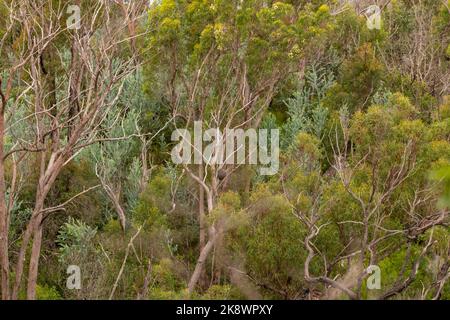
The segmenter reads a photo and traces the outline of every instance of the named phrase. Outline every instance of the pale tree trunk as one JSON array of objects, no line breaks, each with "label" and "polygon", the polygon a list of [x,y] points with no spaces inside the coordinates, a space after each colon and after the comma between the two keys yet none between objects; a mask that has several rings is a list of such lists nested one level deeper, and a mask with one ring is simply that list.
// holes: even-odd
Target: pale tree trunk
[{"label": "pale tree trunk", "polygon": [[28,276],[27,291],[27,300],[36,300],[36,290],[38,271],[39,261],[42,242],[42,214],[38,214],[38,218],[36,219],[35,228],[33,235],[32,249],[30,259]]},{"label": "pale tree trunk", "polygon": [[193,293],[197,284],[199,281],[201,276],[204,269],[205,262],[214,246],[218,236],[216,229],[211,226],[210,231],[209,239],[205,246],[202,249],[199,257],[197,261],[196,266],[188,284],[188,289],[189,295]]},{"label": "pale tree trunk", "polygon": [[[33,232],[32,248],[30,257],[27,287],[27,300],[34,300],[36,297],[36,290],[38,271],[39,261],[42,242],[42,222],[43,216],[42,211],[44,204],[46,193],[43,187],[43,181],[44,176],[41,176],[36,196],[36,200],[35,207],[32,215],[36,217],[33,223],[33,227],[32,228]],[[46,155],[42,155],[42,161],[45,161],[44,156]]]},{"label": "pale tree trunk", "polygon": [[106,177],[104,177],[98,172],[97,168],[96,169],[95,168],[96,174],[100,181],[103,188],[107,195],[110,199],[113,204],[119,219],[122,230],[125,232],[126,226],[126,217],[125,212],[121,204],[120,203],[121,186],[115,187],[111,186],[114,184],[108,182]]},{"label": "pale tree trunk", "polygon": [[32,215],[36,217],[33,223],[32,230],[32,246],[29,264],[28,278],[27,283],[27,300],[34,300],[36,297],[36,289],[38,272],[40,253],[42,242],[42,212],[44,199],[45,197],[42,192],[42,187],[40,183],[37,191],[35,208]]},{"label": "pale tree trunk", "polygon": [[[217,240],[218,236],[218,232],[213,224],[209,229],[208,242],[201,248],[199,257],[197,261],[196,266],[188,284],[188,290],[189,294],[192,294],[197,284],[201,278],[204,271],[204,266],[207,259]],[[214,203],[214,197],[211,189],[207,187],[204,183],[200,183],[201,186],[206,194],[207,198],[207,204],[208,214],[212,214]],[[193,176],[195,180],[199,182],[203,182],[202,180],[198,179],[198,177]],[[206,228],[206,220],[204,222]]]},{"label": "pale tree trunk", "polygon": [[[41,158],[41,174],[36,195],[36,200],[33,215],[35,218],[32,225],[32,231],[33,235],[32,248],[30,258],[27,288],[27,299],[32,300],[36,299],[36,289],[40,254],[42,243],[42,226],[44,203],[49,192],[60,172],[63,166],[64,160],[64,155],[53,153],[52,154],[48,163],[46,166],[46,157],[45,153],[42,153]],[[70,154],[72,152],[66,152],[66,154]]]},{"label": "pale tree trunk", "polygon": [[[37,281],[40,253],[42,242],[42,226],[44,203],[49,192],[60,172],[66,159],[63,154],[71,154],[67,151],[63,153],[52,153],[47,165],[46,162],[46,154],[41,152],[41,172],[36,193],[36,197],[34,209],[30,220],[24,233],[15,270],[16,273],[14,286],[12,295],[12,299],[17,299],[21,284],[28,246],[30,241],[32,241],[32,248],[30,256],[27,289],[27,299],[31,300],[35,299],[35,292]],[[67,149],[71,150],[71,146]]]},{"label": "pale tree trunk", "polygon": [[23,273],[24,265],[26,258],[26,252],[34,227],[35,217],[32,216],[30,222],[29,222],[22,238],[22,244],[19,253],[17,263],[15,269],[15,280],[12,295],[12,300],[17,300],[20,288]]},{"label": "pale tree trunk", "polygon": [[[201,257],[202,252],[206,245],[206,231],[207,231],[205,211],[205,191],[202,185],[199,185],[199,214],[199,253]],[[202,266],[198,271],[198,277],[197,282],[198,280],[202,284],[206,282],[206,275],[205,268]],[[204,167],[200,164],[198,168],[198,176],[202,181],[204,177]]]},{"label": "pale tree trunk", "polygon": [[2,93],[2,103],[0,113],[0,256],[1,278],[1,292],[2,300],[6,300],[9,299],[9,264],[8,241],[8,212],[6,206],[6,200],[5,196],[6,188],[5,184],[4,157],[4,108],[6,104],[6,100]]},{"label": "pale tree trunk", "polygon": [[[199,185],[199,248],[200,252],[202,251],[205,245],[206,241],[206,233],[205,212],[205,191],[202,185]],[[198,170],[198,174],[200,179],[203,180],[204,174],[204,170],[202,165],[200,163]]]},{"label": "pale tree trunk", "polygon": [[[44,203],[47,194],[52,184],[52,181],[46,190],[45,185],[47,180],[46,171],[46,153],[41,153],[40,177],[38,186],[33,214],[36,218],[34,222],[32,248],[30,257],[27,287],[27,299],[32,300],[36,299],[36,289],[40,254],[42,243],[42,226]],[[53,115],[56,117],[56,88],[55,77],[53,68],[44,69],[44,53],[41,56],[41,70],[45,76],[45,80],[48,84],[50,93],[48,109],[52,111]],[[59,137],[58,130],[54,130],[52,133],[52,140],[51,147],[53,156],[57,150]],[[52,57],[50,52],[47,57]],[[38,103],[37,108],[41,107]]]},{"label": "pale tree trunk", "polygon": [[13,299],[17,299],[23,273],[24,263],[26,259],[26,253],[30,240],[32,240],[32,245],[29,263],[28,279],[27,284],[27,299],[32,300],[36,299],[36,290],[39,262],[40,254],[42,243],[42,226],[44,203],[49,191],[53,185],[63,166],[64,161],[64,157],[53,152],[47,165],[46,164],[46,157],[45,153],[41,153],[41,159],[40,176],[36,193],[36,197],[34,209],[30,221],[24,234],[16,269],[16,280],[13,292]]}]

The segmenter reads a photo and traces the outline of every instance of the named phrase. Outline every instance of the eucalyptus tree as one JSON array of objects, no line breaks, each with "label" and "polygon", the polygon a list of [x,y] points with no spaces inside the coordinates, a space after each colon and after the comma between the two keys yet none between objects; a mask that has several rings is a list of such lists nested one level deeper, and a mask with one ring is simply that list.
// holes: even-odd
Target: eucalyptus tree
[{"label": "eucalyptus tree", "polygon": [[[285,79],[302,73],[306,63],[316,52],[321,50],[321,43],[330,27],[327,19],[330,15],[328,6],[281,1],[277,2],[260,0],[244,1],[185,1],[163,0],[150,9],[149,21],[152,31],[147,40],[152,59],[146,74],[151,87],[150,93],[161,98],[176,120],[174,126],[192,129],[195,121],[201,121],[204,126],[225,130],[235,128],[257,128],[280,85]],[[200,258],[189,285],[189,292],[193,291],[200,276],[203,265],[216,240],[216,232],[213,225],[207,233],[205,210],[210,214],[213,210],[218,196],[232,173],[236,171],[236,166],[210,163],[202,160],[195,167],[185,166],[186,170],[198,185],[200,236]]]},{"label": "eucalyptus tree", "polygon": [[[138,51],[127,48],[129,41],[139,36],[132,27],[145,11],[142,1],[124,7],[122,2],[100,1],[79,1],[82,17],[79,27],[72,29],[70,24],[66,24],[68,3],[43,0],[39,1],[12,1],[4,4],[4,17],[9,23],[1,43],[1,57],[4,62],[2,76],[4,86],[1,87],[2,109],[0,120],[0,217],[2,284],[2,299],[17,298],[20,291],[25,262],[29,261],[27,284],[27,298],[32,299],[36,297],[36,286],[43,231],[43,220],[61,206],[46,207],[46,198],[61,170],[80,153],[83,148],[98,141],[103,121],[121,94],[124,79],[135,70],[138,64]],[[16,196],[16,191],[17,164],[25,160],[29,166],[35,165],[37,174],[35,201],[31,216],[23,233],[14,271],[15,279],[11,289],[10,274],[8,231],[11,203]],[[5,167],[11,165],[13,169],[9,188],[10,200],[4,198],[7,185]],[[8,149],[2,144],[5,138],[13,141]],[[25,132],[16,130],[23,123],[29,129]],[[126,20],[120,10],[125,10]],[[50,53],[51,61],[45,58]],[[51,70],[46,70],[51,62]]]},{"label": "eucalyptus tree", "polygon": [[[304,241],[308,254],[304,267],[305,278],[312,284],[322,283],[334,289],[327,292],[328,298],[335,298],[343,293],[353,300],[368,296],[366,281],[372,266],[380,266],[384,286],[371,297],[385,299],[401,294],[415,285],[415,281],[420,273],[422,278],[428,271],[420,269],[424,261],[438,260],[438,269],[443,269],[443,275],[448,273],[448,207],[440,202],[442,187],[440,179],[430,180],[430,172],[446,168],[450,160],[449,143],[445,137],[447,118],[426,125],[420,118],[420,111],[404,96],[398,93],[391,96],[386,104],[370,106],[366,112],[359,111],[350,117],[344,109],[335,120],[340,134],[332,134],[334,158],[331,172],[311,196],[305,208],[303,198],[292,198],[296,214],[306,225],[309,231]],[[422,284],[425,292],[435,298],[441,294],[442,288],[431,281]],[[310,265],[320,257],[323,262],[320,275],[312,275]],[[335,243],[336,249],[331,250],[327,233],[337,235]],[[443,277],[433,270],[437,283],[441,284]],[[342,275],[337,282],[333,276],[339,269]],[[392,277],[388,268],[397,268]]]}]

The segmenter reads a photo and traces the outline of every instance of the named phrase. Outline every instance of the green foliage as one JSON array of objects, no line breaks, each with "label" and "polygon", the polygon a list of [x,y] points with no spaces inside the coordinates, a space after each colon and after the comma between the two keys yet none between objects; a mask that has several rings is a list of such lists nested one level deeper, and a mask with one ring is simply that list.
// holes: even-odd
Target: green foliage
[{"label": "green foliage", "polygon": [[186,293],[184,289],[185,284],[175,275],[173,270],[174,266],[172,262],[168,259],[162,259],[159,263],[153,266],[152,271],[152,279],[154,279],[154,285],[150,290],[147,298],[156,300],[173,299],[181,299],[186,298]]},{"label": "green foliage", "polygon": [[[63,165],[44,201],[44,228],[37,291],[37,299],[107,299],[116,284],[115,299],[346,299],[341,291],[323,283],[325,277],[347,286],[363,299],[374,299],[412,277],[391,299],[432,299],[438,292],[442,269],[448,262],[449,245],[448,210],[450,206],[450,18],[450,1],[393,0],[383,8],[381,30],[367,28],[367,18],[348,1],[296,0],[154,0],[136,29],[137,69],[109,94],[104,110],[94,117],[104,117],[103,123],[90,136],[74,143],[73,158]],[[9,28],[8,7],[11,1],[0,2],[0,20],[2,93],[6,93],[8,79],[14,79],[5,112],[4,149],[5,193],[9,219],[10,260],[14,263],[35,205],[41,159],[51,158],[50,150],[43,152],[33,148],[53,146],[57,149],[69,145],[66,90],[76,79],[67,79],[64,71],[74,63],[74,52],[65,33],[49,43],[36,72],[42,75],[43,97],[21,85],[41,83],[30,78],[32,61],[27,61],[16,75],[7,70],[29,46],[28,37],[17,20]],[[280,129],[280,168],[274,176],[259,176],[257,166],[206,166],[197,180],[199,165],[175,166],[170,158],[172,132],[176,128],[192,129],[192,121],[203,120],[204,127]],[[41,100],[45,106],[52,94],[46,86],[53,75],[56,85],[56,107],[43,118],[61,135],[57,141],[50,131],[37,138],[33,109]],[[357,275],[372,263],[381,267],[381,290],[368,290],[365,279],[358,288]],[[193,293],[186,289],[205,241],[215,243],[203,262],[201,275]],[[82,289],[74,291],[65,287],[67,264],[82,266]],[[132,54],[131,43],[125,42],[107,68],[118,69],[118,63]],[[109,189],[125,212],[127,224],[123,231]],[[101,14],[94,28],[96,40],[106,35]],[[123,23],[122,8],[114,3],[114,23]],[[448,278],[440,293],[440,299],[450,299],[450,286]],[[93,85],[80,74],[81,95]],[[104,187],[76,196],[95,185]],[[305,262],[312,280],[305,279]],[[58,207],[60,211],[48,213],[45,209]],[[23,287],[19,298],[26,298]],[[89,3],[82,0],[83,11]]]},{"label": "green foliage", "polygon": [[383,66],[379,61],[372,46],[367,43],[360,46],[353,55],[345,60],[341,66],[338,78],[336,83],[328,92],[323,104],[331,110],[338,110],[343,106],[347,106],[350,112],[352,113],[358,110],[364,110],[371,99],[381,85],[385,71]]},{"label": "green foliage", "polygon": [[83,222],[69,217],[68,221],[62,226],[60,230],[56,241],[59,246],[59,257],[62,262],[71,255],[76,254],[85,254],[90,250],[92,246],[92,242],[97,232],[97,230],[89,226]]},{"label": "green foliage", "polygon": [[155,175],[146,188],[140,195],[135,208],[132,213],[134,222],[138,225],[143,225],[145,222],[145,227],[151,229],[153,226],[157,228],[166,225],[166,216],[162,213],[167,213],[170,209],[170,196],[171,180],[167,175],[162,172],[159,174]]},{"label": "green foliage", "polygon": [[295,92],[293,97],[289,98],[285,101],[289,118],[287,122],[283,127],[284,131],[283,136],[282,146],[287,147],[291,145],[298,132],[302,131],[309,132],[321,138],[323,134],[328,114],[328,110],[322,107],[321,102],[324,97],[325,93],[331,86],[334,80],[332,74],[328,74],[321,68],[317,69],[314,67],[305,74],[306,81],[304,86],[301,92]]},{"label": "green foliage", "polygon": [[250,209],[248,213],[251,217],[251,223],[241,227],[238,244],[245,255],[246,268],[256,280],[270,288],[275,288],[289,295],[294,293],[296,287],[303,282],[302,273],[302,263],[305,258],[305,252],[301,240],[305,236],[305,231],[301,224],[292,214],[292,209],[284,198],[278,195],[272,195],[266,186],[262,186],[252,194]]},{"label": "green foliage", "polygon": [[37,285],[36,290],[36,294],[37,300],[62,300],[62,298],[60,294],[55,288],[46,286]]},{"label": "green foliage", "polygon": [[201,297],[201,299],[208,300],[235,300],[244,298],[239,294],[239,293],[234,286],[228,285],[212,285]]}]

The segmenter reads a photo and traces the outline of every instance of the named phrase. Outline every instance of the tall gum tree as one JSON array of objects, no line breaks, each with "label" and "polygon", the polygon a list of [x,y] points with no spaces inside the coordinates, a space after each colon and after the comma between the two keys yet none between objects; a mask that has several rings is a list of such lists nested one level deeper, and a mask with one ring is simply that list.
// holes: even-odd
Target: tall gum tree
[{"label": "tall gum tree", "polygon": [[[174,127],[192,130],[195,121],[201,121],[204,128],[234,129],[258,128],[264,114],[283,81],[295,74],[302,74],[306,61],[322,50],[322,41],[332,27],[326,19],[330,17],[329,7],[292,1],[265,1],[261,0],[239,1],[196,0],[192,1],[163,0],[150,10],[148,23],[152,30],[147,39],[151,59],[146,74],[150,94],[161,99],[170,111],[174,119]],[[186,165],[185,169],[198,185],[198,208],[200,228],[199,241],[199,258],[188,285],[188,291],[192,293],[201,277],[205,262],[217,238],[218,226],[207,227],[205,216],[213,211],[218,196],[237,167],[233,165],[196,163],[196,165]]]},{"label": "tall gum tree", "polygon": [[[28,299],[35,299],[44,220],[55,208],[46,208],[46,199],[63,167],[75,158],[83,148],[98,141],[98,134],[105,117],[120,95],[124,79],[138,67],[138,59],[135,41],[138,36],[135,26],[147,6],[144,1],[138,1],[124,7],[124,2],[98,1],[94,3],[88,1],[76,1],[81,8],[82,22],[79,29],[68,29],[66,9],[70,3],[48,0],[34,1],[7,1],[3,5],[1,10],[8,27],[1,40],[0,47],[3,67],[1,94],[0,133],[0,248],[2,299],[19,298],[25,265],[29,261],[27,277],[26,295]],[[37,163],[36,194],[31,216],[22,235],[15,266],[15,281],[11,285],[10,276],[11,271],[8,235],[11,201],[20,190],[15,189],[17,166],[20,161],[28,161],[28,166]],[[6,199],[5,164],[12,159],[13,178],[9,186],[10,199]],[[5,150],[5,138],[14,141],[9,149]],[[15,130],[19,127],[29,130]]]}]

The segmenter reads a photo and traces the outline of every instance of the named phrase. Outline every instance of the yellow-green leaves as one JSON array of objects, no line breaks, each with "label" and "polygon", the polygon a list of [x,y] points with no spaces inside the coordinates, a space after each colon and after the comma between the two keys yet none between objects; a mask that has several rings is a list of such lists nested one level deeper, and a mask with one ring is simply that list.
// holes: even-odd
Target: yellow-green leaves
[{"label": "yellow-green leaves", "polygon": [[394,93],[390,98],[388,104],[390,111],[393,115],[395,120],[406,119],[413,119],[417,117],[419,113],[415,107],[411,102],[410,99],[400,93]]},{"label": "yellow-green leaves", "polygon": [[181,23],[182,22],[178,19],[174,19],[166,17],[162,20],[161,25],[161,32],[167,34],[169,39],[175,36],[176,36],[180,29]]}]

